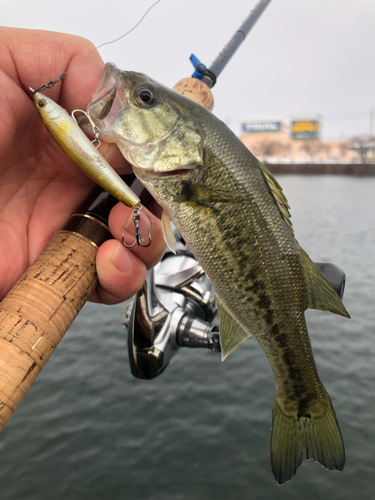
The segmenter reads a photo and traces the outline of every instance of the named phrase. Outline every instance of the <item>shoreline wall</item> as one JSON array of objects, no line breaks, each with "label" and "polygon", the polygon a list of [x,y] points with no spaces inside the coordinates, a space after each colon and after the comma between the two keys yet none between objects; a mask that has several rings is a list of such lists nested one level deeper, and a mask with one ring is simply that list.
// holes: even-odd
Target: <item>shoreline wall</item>
[{"label": "shoreline wall", "polygon": [[323,163],[316,164],[302,163],[271,163],[263,162],[273,174],[313,174],[346,175],[369,176],[375,176],[375,163],[365,163],[361,164],[357,163],[350,164],[330,163],[325,164]]}]

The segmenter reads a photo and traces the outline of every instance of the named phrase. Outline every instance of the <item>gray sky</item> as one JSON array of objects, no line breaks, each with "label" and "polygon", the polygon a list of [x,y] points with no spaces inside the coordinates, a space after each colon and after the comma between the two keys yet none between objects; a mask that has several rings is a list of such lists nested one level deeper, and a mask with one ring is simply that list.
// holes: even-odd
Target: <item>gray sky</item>
[{"label": "gray sky", "polygon": [[[375,4],[375,0],[273,0],[220,76],[213,90],[215,101],[214,113],[238,133],[240,122],[247,119],[278,118],[310,118],[321,117],[323,126],[323,139],[345,139],[357,135],[369,134],[371,110],[374,110],[373,130],[375,135]],[[140,71],[169,86],[186,76],[191,76],[193,68],[188,58],[192,52],[204,63],[209,66],[256,4],[258,0],[162,0],[135,31],[117,43],[99,49],[104,61],[114,62],[120,69]],[[2,23],[7,26],[58,31],[87,37],[96,45],[114,39],[133,27],[155,0],[2,0]]]}]

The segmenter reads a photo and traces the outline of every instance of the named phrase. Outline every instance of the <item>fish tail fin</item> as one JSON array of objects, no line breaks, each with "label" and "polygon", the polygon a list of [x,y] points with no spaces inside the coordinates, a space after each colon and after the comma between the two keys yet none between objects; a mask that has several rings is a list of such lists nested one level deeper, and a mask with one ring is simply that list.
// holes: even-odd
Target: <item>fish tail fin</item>
[{"label": "fish tail fin", "polygon": [[[345,463],[345,453],[343,441],[332,404],[327,393],[328,401],[315,400],[314,405],[314,411],[304,413],[305,416],[284,413],[276,400],[274,404],[271,445],[271,461],[274,477],[279,484],[283,484],[294,476],[297,469],[305,459],[313,459],[329,470],[342,470]],[[323,409],[318,407],[323,405]]]}]

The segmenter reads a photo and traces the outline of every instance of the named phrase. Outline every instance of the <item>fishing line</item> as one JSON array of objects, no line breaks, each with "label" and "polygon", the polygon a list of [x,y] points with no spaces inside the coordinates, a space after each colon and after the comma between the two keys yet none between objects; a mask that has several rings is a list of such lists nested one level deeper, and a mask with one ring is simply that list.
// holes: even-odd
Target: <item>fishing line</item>
[{"label": "fishing line", "polygon": [[106,45],[112,44],[117,42],[128,35],[138,27],[142,22],[147,15],[156,5],[162,1],[163,0],[157,0],[145,13],[137,24],[127,32],[119,37],[111,41],[102,43],[93,49],[92,51],[85,59],[80,65],[67,71],[65,75],[80,68],[85,65],[87,61],[91,56],[94,52],[98,51],[99,48],[101,48]]},{"label": "fishing line", "polygon": [[[132,28],[127,32],[116,39],[112,41],[108,42],[105,42],[96,47],[96,48],[93,52],[106,45],[110,44],[115,43],[123,38],[129,34],[137,28],[141,23],[147,15],[156,5],[162,1],[163,0],[157,0],[145,13],[138,23]],[[87,58],[91,56],[91,52]]]},{"label": "fishing line", "polygon": [[81,64],[62,73],[57,79],[53,80],[33,91],[33,93],[39,92],[52,87],[57,83],[63,79],[68,74],[76,70],[82,68],[86,64],[88,60],[92,55],[94,53],[99,49],[106,45],[112,44],[117,42],[128,35],[138,27],[142,22],[148,14],[156,5],[163,0],[158,0],[152,4],[135,26],[128,31],[124,34],[117,38],[111,41],[105,42],[100,44],[91,51]]}]

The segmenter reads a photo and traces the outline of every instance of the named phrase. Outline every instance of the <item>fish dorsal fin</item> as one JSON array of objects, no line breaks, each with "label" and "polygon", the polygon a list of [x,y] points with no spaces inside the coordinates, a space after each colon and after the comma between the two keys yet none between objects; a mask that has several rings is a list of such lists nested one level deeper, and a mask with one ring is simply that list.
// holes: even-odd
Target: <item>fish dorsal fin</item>
[{"label": "fish dorsal fin", "polygon": [[170,250],[172,251],[172,253],[176,254],[176,239],[174,234],[173,233],[170,222],[171,222],[169,215],[167,215],[165,211],[163,211],[161,219],[162,229],[165,242]]},{"label": "fish dorsal fin", "polygon": [[317,309],[329,312],[350,318],[350,316],[336,292],[322,272],[311,260],[304,250],[300,247],[300,255],[306,282],[308,299],[307,309]]},{"label": "fish dorsal fin", "polygon": [[290,215],[288,202],[286,198],[280,185],[270,172],[263,164],[259,162],[259,166],[262,174],[278,207],[283,218],[290,228],[293,234],[294,234],[293,228]]},{"label": "fish dorsal fin", "polygon": [[216,303],[219,321],[221,350],[222,356],[222,361],[243,342],[252,335],[252,334],[244,330],[242,326],[229,312],[217,295],[216,296]]}]

